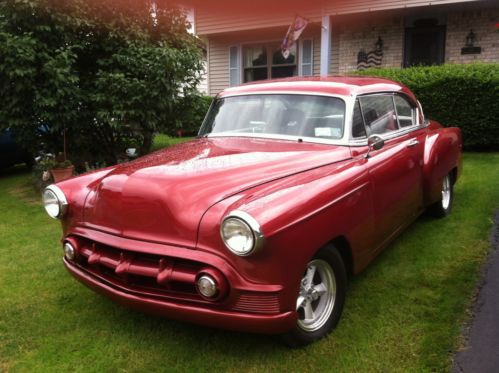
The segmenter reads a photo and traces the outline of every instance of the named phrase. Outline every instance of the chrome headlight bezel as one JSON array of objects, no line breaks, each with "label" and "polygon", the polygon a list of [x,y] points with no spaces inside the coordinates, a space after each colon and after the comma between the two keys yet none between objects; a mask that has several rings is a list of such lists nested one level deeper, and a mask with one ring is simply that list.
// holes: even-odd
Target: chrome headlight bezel
[{"label": "chrome headlight bezel", "polygon": [[[238,256],[242,256],[243,257],[251,255],[261,250],[265,243],[265,237],[262,231],[260,224],[249,214],[243,211],[236,210],[231,212],[223,218],[220,227],[220,232],[221,238],[225,245],[230,251]],[[226,239],[224,232],[224,228],[226,223],[231,220],[231,218],[241,223],[248,228],[248,231],[251,236],[253,243],[250,249],[245,251],[238,250],[230,246]]]},{"label": "chrome headlight bezel", "polygon": [[[61,189],[54,184],[52,184],[45,188],[42,194],[42,199],[45,210],[50,217],[54,219],[61,219],[65,214],[67,210],[68,206],[68,202],[64,194]],[[52,195],[50,196],[55,199],[58,207],[57,213],[51,213],[48,207],[49,206],[48,199],[46,196],[48,194]],[[53,204],[53,202],[49,204]]]}]

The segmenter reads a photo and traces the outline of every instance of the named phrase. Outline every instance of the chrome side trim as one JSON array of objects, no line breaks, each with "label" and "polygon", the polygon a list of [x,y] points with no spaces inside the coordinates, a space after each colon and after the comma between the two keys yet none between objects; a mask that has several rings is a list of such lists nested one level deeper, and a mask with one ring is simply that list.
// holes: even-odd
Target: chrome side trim
[{"label": "chrome side trim", "polygon": [[[376,134],[376,135],[381,137],[384,141],[390,140],[394,138],[402,136],[407,134],[421,129],[424,128],[419,125],[414,125],[412,126],[400,129],[399,130],[386,133],[382,134]],[[352,140],[348,142],[349,147],[350,146],[367,146],[367,139],[362,139],[358,140]]]}]

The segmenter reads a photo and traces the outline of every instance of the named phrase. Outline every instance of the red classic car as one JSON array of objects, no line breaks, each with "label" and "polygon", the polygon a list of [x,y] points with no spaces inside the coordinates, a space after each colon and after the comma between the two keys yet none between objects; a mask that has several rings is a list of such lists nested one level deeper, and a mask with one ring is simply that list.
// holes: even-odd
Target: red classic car
[{"label": "red classic car", "polygon": [[459,128],[442,128],[439,123],[426,119],[416,97],[403,85],[384,79],[354,77],[291,79],[240,86],[223,91],[214,101],[195,140],[168,148],[127,163],[77,177],[48,187],[42,196],[49,216],[62,220],[64,264],[73,276],[94,290],[124,305],[172,318],[218,327],[251,332],[282,334],[290,346],[301,346],[323,337],[337,324],[343,308],[349,276],[359,273],[399,234],[427,208],[441,218],[451,211],[454,184],[460,175],[462,140]]}]

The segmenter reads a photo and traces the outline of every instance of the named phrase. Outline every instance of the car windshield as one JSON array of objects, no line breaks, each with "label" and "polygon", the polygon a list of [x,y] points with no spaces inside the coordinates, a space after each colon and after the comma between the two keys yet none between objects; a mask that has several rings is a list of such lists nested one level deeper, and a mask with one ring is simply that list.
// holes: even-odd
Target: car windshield
[{"label": "car windshield", "polygon": [[217,99],[213,104],[200,130],[200,135],[215,134],[268,134],[318,138],[336,140],[341,139],[344,133],[345,103],[342,99],[328,96],[301,95],[291,94],[258,94],[256,95],[237,96]]}]

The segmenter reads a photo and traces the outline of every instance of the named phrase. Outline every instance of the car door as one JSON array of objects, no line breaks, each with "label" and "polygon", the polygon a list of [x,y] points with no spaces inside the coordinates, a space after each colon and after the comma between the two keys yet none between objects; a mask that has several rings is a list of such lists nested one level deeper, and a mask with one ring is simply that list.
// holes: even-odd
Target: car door
[{"label": "car door", "polygon": [[[373,239],[375,244],[373,249],[380,249],[394,235],[402,228],[411,222],[420,211],[423,205],[422,178],[422,142],[414,125],[409,119],[400,121],[397,115],[397,104],[402,108],[401,103],[395,103],[395,94],[376,94],[359,97],[360,106],[368,136],[377,135],[383,138],[385,142],[384,146],[378,150],[371,150],[365,164],[368,171],[373,193],[373,204],[375,233]],[[413,117],[414,121],[416,111],[414,110]]]}]

